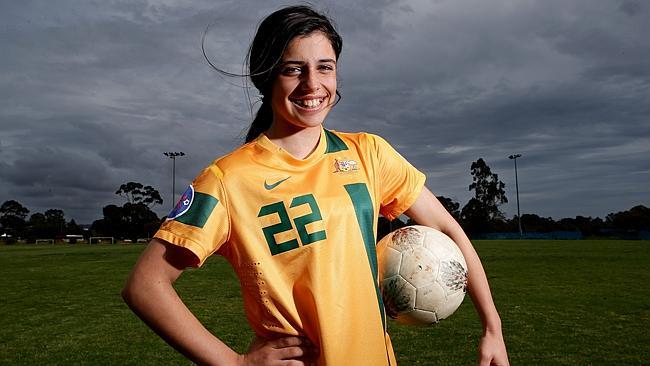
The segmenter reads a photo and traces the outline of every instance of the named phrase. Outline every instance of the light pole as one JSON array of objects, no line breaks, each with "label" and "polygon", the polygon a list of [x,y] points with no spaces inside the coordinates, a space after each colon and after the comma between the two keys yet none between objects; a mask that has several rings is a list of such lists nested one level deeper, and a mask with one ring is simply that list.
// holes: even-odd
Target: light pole
[{"label": "light pole", "polygon": [[519,154],[514,154],[509,156],[509,159],[514,160],[515,175],[516,181],[516,189],[517,207],[518,227],[520,238],[520,240],[523,236],[521,224],[520,204],[519,201],[518,183],[517,164],[517,158],[519,158],[523,155]]},{"label": "light pole", "polygon": [[164,155],[172,159],[173,163],[172,180],[172,209],[174,208],[176,203],[175,196],[175,163],[176,157],[180,156],[184,156],[186,154],[183,152],[164,152]]}]

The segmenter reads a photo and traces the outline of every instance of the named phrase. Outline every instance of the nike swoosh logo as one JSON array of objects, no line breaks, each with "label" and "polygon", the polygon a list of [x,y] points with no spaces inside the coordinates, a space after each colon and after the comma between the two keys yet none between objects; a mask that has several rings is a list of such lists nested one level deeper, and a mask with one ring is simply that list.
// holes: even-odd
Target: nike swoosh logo
[{"label": "nike swoosh logo", "polygon": [[276,182],[272,184],[268,184],[265,180],[264,185],[264,186],[266,190],[271,190],[273,189],[291,177],[292,176],[289,176]]}]

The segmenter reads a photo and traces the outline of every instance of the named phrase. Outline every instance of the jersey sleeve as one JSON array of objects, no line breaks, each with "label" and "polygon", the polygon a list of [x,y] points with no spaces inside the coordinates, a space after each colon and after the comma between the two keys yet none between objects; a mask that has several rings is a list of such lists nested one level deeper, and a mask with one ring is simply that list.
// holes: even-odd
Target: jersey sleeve
[{"label": "jersey sleeve", "polygon": [[213,164],[199,174],[181,197],[179,201],[154,236],[167,242],[190,250],[198,259],[197,266],[201,266],[208,257],[216,251],[229,239],[230,223],[226,202],[226,197],[223,185],[221,172],[217,166]]},{"label": "jersey sleeve", "polygon": [[393,148],[387,141],[380,137],[375,135],[369,135],[371,139],[378,161],[377,168],[378,166],[377,176],[379,181],[380,209],[380,213],[387,218],[391,220],[395,219],[405,211],[415,202],[421,191],[426,179],[425,175],[414,167]]}]

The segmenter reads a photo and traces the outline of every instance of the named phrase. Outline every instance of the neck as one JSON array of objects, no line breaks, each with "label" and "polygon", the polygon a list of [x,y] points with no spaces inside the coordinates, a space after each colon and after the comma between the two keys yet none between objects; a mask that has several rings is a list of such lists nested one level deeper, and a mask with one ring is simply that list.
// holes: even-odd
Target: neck
[{"label": "neck", "polygon": [[318,126],[303,128],[292,126],[286,126],[283,128],[279,128],[278,124],[273,123],[269,129],[265,133],[267,138],[297,159],[301,160],[306,158],[315,150],[318,145],[321,133],[322,126]]}]

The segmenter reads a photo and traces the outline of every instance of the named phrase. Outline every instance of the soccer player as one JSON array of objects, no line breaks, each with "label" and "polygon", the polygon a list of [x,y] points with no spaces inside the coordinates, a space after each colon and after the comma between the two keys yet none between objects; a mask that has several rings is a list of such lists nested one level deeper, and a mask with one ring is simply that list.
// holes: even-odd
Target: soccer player
[{"label": "soccer player", "polygon": [[[508,365],[508,360],[500,322],[480,260],[463,231],[424,184],[425,176],[405,160],[382,138],[368,133],[345,133],[324,129],[323,124],[337,97],[337,63],[342,47],[342,39],[327,18],[306,6],[293,6],[274,12],[262,21],[249,50],[248,61],[251,80],[262,96],[262,104],[252,124],[244,145],[216,160],[198,175],[136,263],[123,291],[124,299],[137,315],[170,344],[196,363],[210,365],[264,365],[395,366],[396,361],[386,327],[386,317],[378,287],[375,236],[379,213],[392,220],[404,212],[418,222],[446,233],[458,244],[466,259],[469,272],[468,289],[482,320],[484,331],[479,347],[480,365]],[[247,320],[257,336],[247,354],[239,355],[207,330],[187,308],[171,286],[186,267],[199,267],[213,253],[224,256],[233,267],[240,281]]]}]

